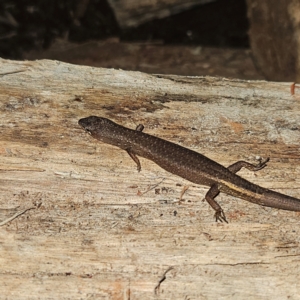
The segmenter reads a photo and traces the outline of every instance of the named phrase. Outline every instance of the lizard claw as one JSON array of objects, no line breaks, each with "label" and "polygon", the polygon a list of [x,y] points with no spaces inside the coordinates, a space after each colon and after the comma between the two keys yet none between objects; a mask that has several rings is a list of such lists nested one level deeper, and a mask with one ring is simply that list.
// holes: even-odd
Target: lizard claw
[{"label": "lizard claw", "polygon": [[266,165],[269,160],[270,160],[269,156],[268,158],[264,160],[260,159],[259,163],[257,164],[253,170],[253,171],[257,171],[263,169]]},{"label": "lizard claw", "polygon": [[228,222],[223,211],[224,210],[220,210],[216,211],[216,212],[214,216],[217,223],[218,221],[222,222],[223,222],[223,221],[227,223],[228,223]]}]

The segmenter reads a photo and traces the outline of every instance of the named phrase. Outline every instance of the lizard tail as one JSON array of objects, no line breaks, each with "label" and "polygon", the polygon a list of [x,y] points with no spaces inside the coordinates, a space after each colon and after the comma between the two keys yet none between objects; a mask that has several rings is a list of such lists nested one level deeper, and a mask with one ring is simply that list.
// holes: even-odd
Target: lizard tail
[{"label": "lizard tail", "polygon": [[289,196],[270,190],[266,190],[262,195],[261,200],[261,205],[278,208],[280,209],[294,211],[300,211],[300,199],[299,199]]}]

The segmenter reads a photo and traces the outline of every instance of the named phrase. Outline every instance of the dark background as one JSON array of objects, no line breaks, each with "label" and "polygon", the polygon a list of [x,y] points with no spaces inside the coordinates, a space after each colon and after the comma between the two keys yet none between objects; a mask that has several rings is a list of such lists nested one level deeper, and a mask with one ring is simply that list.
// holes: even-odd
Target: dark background
[{"label": "dark background", "polygon": [[246,14],[246,2],[241,0],[223,0],[199,6],[185,12],[164,19],[151,21],[136,28],[125,30],[120,29],[110,8],[105,0],[91,0],[85,12],[81,15],[78,11],[78,1],[58,1],[2,0],[0,4],[0,58],[22,59],[23,54],[31,50],[40,50],[49,48],[56,38],[63,38],[72,42],[80,43],[92,40],[101,40],[111,37],[119,37],[121,41],[150,41],[159,40],[166,44],[198,45],[220,47],[249,48],[249,42],[247,34],[248,28],[248,22]]}]

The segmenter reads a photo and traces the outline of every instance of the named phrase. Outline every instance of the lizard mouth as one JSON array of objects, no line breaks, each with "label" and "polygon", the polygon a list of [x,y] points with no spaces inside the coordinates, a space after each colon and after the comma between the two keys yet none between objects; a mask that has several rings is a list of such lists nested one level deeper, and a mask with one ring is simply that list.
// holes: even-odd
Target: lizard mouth
[{"label": "lizard mouth", "polygon": [[86,132],[90,135],[92,135],[91,131],[89,129],[85,129]]},{"label": "lizard mouth", "polygon": [[82,118],[84,119],[80,119],[78,122],[79,125],[90,135],[92,134],[90,129],[88,127],[87,120],[88,122],[87,118]]}]

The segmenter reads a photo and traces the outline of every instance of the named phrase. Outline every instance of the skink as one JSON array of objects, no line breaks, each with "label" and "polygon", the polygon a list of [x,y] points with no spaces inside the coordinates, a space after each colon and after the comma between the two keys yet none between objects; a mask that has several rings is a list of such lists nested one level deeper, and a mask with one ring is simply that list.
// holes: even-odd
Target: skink
[{"label": "skink", "polygon": [[138,156],[151,160],[167,171],[197,184],[209,186],[210,188],[206,194],[205,199],[215,211],[215,215],[216,221],[223,221],[227,222],[225,215],[220,205],[213,199],[221,192],[264,206],[293,211],[300,211],[300,199],[288,196],[262,187],[252,183],[241,177],[236,174],[242,167],[255,171],[259,170],[265,167],[268,159],[259,163],[257,166],[244,161],[239,161],[231,165],[227,168],[201,154],[176,144],[154,136],[142,132],[144,126],[140,125],[134,130],[121,126],[110,120],[105,118],[95,116],[91,116],[86,118],[80,119],[78,123],[93,137],[101,141],[118,147],[126,151],[135,162],[139,172],[141,169],[141,165]]}]

